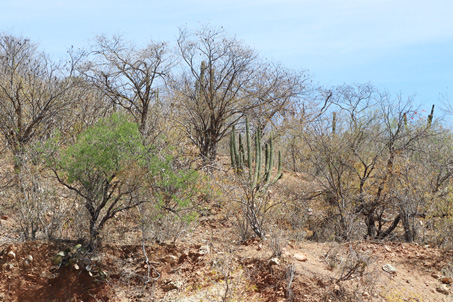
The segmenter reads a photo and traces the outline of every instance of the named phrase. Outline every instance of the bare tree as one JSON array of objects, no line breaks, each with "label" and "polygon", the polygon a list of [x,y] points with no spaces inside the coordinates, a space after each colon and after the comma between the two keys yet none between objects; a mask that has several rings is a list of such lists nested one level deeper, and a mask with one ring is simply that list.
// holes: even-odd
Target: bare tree
[{"label": "bare tree", "polygon": [[263,132],[268,125],[275,130],[276,127],[282,124],[291,117],[295,115],[299,108],[307,105],[308,99],[313,93],[312,88],[309,83],[310,75],[305,71],[295,71],[273,63],[261,64],[260,68],[255,70],[254,79],[248,92],[249,98],[257,101],[260,106],[255,106],[249,109],[245,112],[252,122]]},{"label": "bare tree", "polygon": [[[336,119],[329,120],[324,118],[309,126],[306,140],[312,153],[310,158],[314,168],[313,175],[320,186],[324,187],[324,198],[335,211],[334,219],[338,226],[336,234],[340,239],[351,240],[353,235],[357,236],[358,218],[363,218],[366,226],[366,237],[382,239],[390,235],[401,221],[405,230],[405,239],[409,241],[413,240],[408,218],[416,216],[424,193],[418,192],[410,195],[406,194],[413,184],[413,174],[416,169],[412,169],[408,160],[412,158],[418,145],[434,134],[427,125],[425,119],[421,126],[407,121],[407,117],[416,114],[410,103],[378,91],[369,85],[338,86],[332,98],[333,110],[337,110]],[[412,196],[409,200],[402,196]]]},{"label": "bare tree", "polygon": [[217,30],[209,27],[204,27],[200,30],[193,33],[181,29],[177,42],[179,54],[187,69],[182,75],[180,81],[174,81],[175,96],[179,99],[179,107],[182,117],[179,121],[190,140],[198,147],[201,156],[205,162],[213,161],[216,156],[218,143],[229,131],[231,127],[244,115],[253,112],[255,116],[262,115],[261,123],[268,123],[278,112],[283,112],[288,104],[293,98],[297,98],[304,89],[305,74],[293,72],[276,65],[261,62],[253,50],[243,45],[235,38],[228,37],[222,29]]},{"label": "bare tree", "polygon": [[36,46],[28,40],[8,35],[0,35],[0,131],[14,155],[16,168],[20,166],[21,154],[26,146],[35,138],[45,136],[53,127],[58,115],[62,113],[70,102],[69,96],[74,84],[72,77],[78,57],[72,56],[66,66],[52,63],[43,53],[38,52]]},{"label": "bare tree", "polygon": [[151,107],[159,102],[159,89],[165,82],[170,74],[170,71],[173,65],[173,61],[169,54],[166,43],[151,42],[145,47],[139,48],[131,43],[126,42],[120,37],[114,37],[109,39],[104,36],[99,36],[92,52],[94,59],[86,63],[82,69],[86,77],[98,88],[105,93],[112,103],[125,109],[133,116],[140,127],[140,132],[145,135],[151,134],[155,125],[149,123],[154,114],[150,114]]}]

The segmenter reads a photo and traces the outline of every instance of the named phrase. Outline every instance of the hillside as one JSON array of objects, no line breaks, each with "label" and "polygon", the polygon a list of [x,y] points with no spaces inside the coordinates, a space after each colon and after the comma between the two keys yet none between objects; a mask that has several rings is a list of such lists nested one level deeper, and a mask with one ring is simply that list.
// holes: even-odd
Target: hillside
[{"label": "hillside", "polygon": [[[407,243],[366,241],[343,243],[318,243],[303,239],[298,241],[267,234],[264,240],[252,238],[244,242],[239,242],[232,217],[225,208],[218,207],[217,203],[209,203],[191,230],[174,242],[146,243],[146,252],[149,259],[149,280],[146,260],[137,230],[126,233],[122,239],[105,240],[96,255],[78,250],[70,257],[66,251],[63,261],[57,266],[55,260],[58,253],[76,246],[75,242],[57,242],[40,241],[18,242],[15,236],[16,223],[12,215],[2,215],[0,222],[0,301],[234,301],[452,301],[453,251]],[[390,264],[396,272],[386,272]],[[280,249],[281,257],[273,256]],[[286,175],[283,181],[290,179],[292,175]]]}]

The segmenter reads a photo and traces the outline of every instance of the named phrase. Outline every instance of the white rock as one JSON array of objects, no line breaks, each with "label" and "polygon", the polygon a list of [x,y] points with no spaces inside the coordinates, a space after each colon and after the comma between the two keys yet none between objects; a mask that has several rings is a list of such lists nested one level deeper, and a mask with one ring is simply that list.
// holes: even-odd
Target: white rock
[{"label": "white rock", "polygon": [[208,254],[210,253],[210,249],[209,245],[205,245],[201,247],[200,248],[198,252],[199,255],[203,255]]},{"label": "white rock", "polygon": [[7,256],[12,259],[15,259],[16,255],[13,251],[9,251],[11,252],[8,252]]},{"label": "white rock", "polygon": [[33,256],[31,255],[29,255],[26,257],[29,262],[33,262]]},{"label": "white rock", "polygon": [[302,253],[296,253],[294,256],[294,257],[296,260],[304,262],[308,260],[306,255]]},{"label": "white rock", "polygon": [[269,260],[269,263],[272,267],[272,265],[276,265],[279,266],[280,264],[280,260],[277,258],[275,257]]},{"label": "white rock", "polygon": [[394,267],[390,264],[386,264],[381,268],[386,272],[392,274],[396,274],[397,271],[395,267]]},{"label": "white rock", "polygon": [[165,262],[172,264],[175,263],[179,262],[178,261],[178,257],[177,257],[173,255],[168,255],[164,257]]}]

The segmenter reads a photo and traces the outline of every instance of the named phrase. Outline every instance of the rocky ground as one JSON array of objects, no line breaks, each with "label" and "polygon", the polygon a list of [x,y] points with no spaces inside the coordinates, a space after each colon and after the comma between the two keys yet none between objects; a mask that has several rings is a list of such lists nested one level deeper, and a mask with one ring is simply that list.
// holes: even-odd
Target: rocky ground
[{"label": "rocky ground", "polygon": [[[414,244],[397,243],[357,242],[340,244],[286,241],[277,243],[272,238],[262,241],[252,239],[244,243],[235,242],[231,223],[220,211],[201,218],[198,226],[187,236],[173,244],[146,245],[147,262],[141,244],[104,243],[97,255],[87,253],[74,242],[47,242],[37,241],[20,243],[7,233],[15,222],[8,216],[1,217],[0,258],[0,301],[238,301],[452,301],[453,252]],[[281,256],[272,255],[280,248]]]}]

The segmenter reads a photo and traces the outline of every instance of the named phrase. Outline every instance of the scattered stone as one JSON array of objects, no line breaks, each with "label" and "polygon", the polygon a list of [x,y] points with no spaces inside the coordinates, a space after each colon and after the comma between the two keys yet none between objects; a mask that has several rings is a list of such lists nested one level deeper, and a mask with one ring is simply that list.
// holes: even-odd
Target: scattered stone
[{"label": "scattered stone", "polygon": [[295,259],[299,261],[304,262],[308,260],[306,255],[302,253],[296,253],[294,256]]},{"label": "scattered stone", "polygon": [[396,274],[397,271],[395,267],[394,267],[390,264],[386,264],[381,268],[386,272],[392,274]]},{"label": "scattered stone", "polygon": [[74,269],[79,270],[79,266],[76,264],[73,265]]},{"label": "scattered stone", "polygon": [[24,265],[25,267],[29,267],[30,266],[30,262],[26,259],[25,261],[24,259]]},{"label": "scattered stone", "polygon": [[7,255],[9,257],[7,258],[15,259],[16,255],[13,251],[9,251]]},{"label": "scattered stone", "polygon": [[431,276],[436,279],[439,279],[440,277],[441,276],[437,273],[432,273]]},{"label": "scattered stone", "polygon": [[338,294],[339,292],[340,294],[341,289],[339,285],[337,284],[335,284],[334,288],[334,292]]},{"label": "scattered stone", "polygon": [[57,253],[57,256],[64,257],[65,257],[65,255],[64,251],[61,251]]},{"label": "scattered stone", "polygon": [[439,292],[443,294],[447,295],[449,294],[449,290],[447,286],[445,284],[441,284],[437,286],[436,289]]},{"label": "scattered stone", "polygon": [[203,245],[205,246],[201,246],[198,252],[198,254],[202,256],[203,255],[208,254],[210,253],[210,249],[209,245]]},{"label": "scattered stone", "polygon": [[173,264],[178,262],[178,257],[177,257],[173,255],[167,255],[166,257],[165,255],[164,261],[168,263]]},{"label": "scattered stone", "polygon": [[262,246],[263,248],[262,244],[259,244],[257,248],[258,251],[262,250]]},{"label": "scattered stone", "polygon": [[439,280],[444,284],[452,284],[453,282],[453,278],[449,277],[443,277]]},{"label": "scattered stone", "polygon": [[29,262],[33,262],[33,260],[34,260],[32,255],[28,255],[26,258]]},{"label": "scattered stone", "polygon": [[172,290],[179,289],[181,286],[182,285],[181,282],[174,281],[170,279],[168,280],[163,281],[162,288],[165,292],[171,291]]},{"label": "scattered stone", "polygon": [[385,245],[384,244],[384,249],[388,252],[392,252],[392,250],[389,246]]},{"label": "scattered stone", "polygon": [[370,294],[366,291],[362,293],[362,296],[365,297],[370,297]]},{"label": "scattered stone", "polygon": [[275,257],[269,260],[269,263],[272,267],[272,265],[276,265],[279,266],[280,264],[280,262],[278,258]]}]

